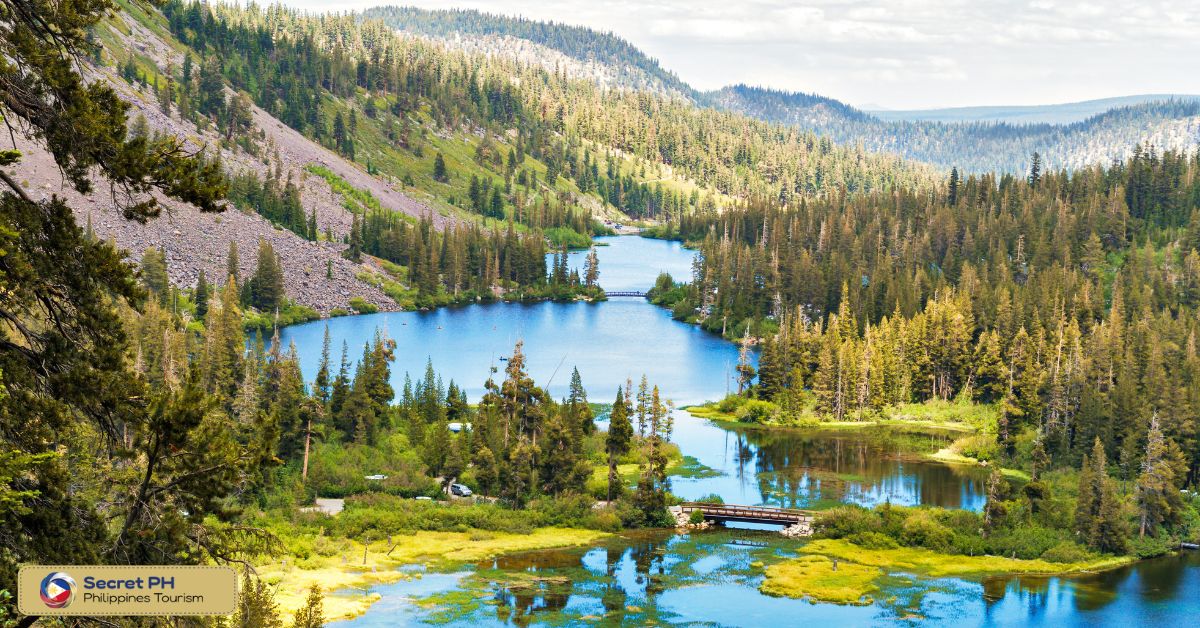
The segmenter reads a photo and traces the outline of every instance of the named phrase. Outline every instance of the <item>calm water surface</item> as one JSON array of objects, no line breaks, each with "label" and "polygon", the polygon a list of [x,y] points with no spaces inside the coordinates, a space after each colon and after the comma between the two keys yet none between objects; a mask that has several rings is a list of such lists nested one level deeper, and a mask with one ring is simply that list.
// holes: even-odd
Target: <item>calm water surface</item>
[{"label": "calm water surface", "polygon": [[[755,561],[793,553],[800,544],[770,533],[740,530],[678,535],[666,531],[625,534],[594,548],[519,554],[450,573],[429,573],[420,579],[372,588],[384,596],[367,614],[349,623],[362,626],[434,624],[470,626],[591,624],[745,626],[923,624],[951,626],[1193,625],[1200,613],[1200,553],[1161,559],[1102,574],[1083,577],[928,580],[898,574],[885,579],[886,594],[869,607],[849,607],[769,597],[758,592],[762,569],[749,566]],[[316,373],[323,333],[328,325],[336,358],[344,341],[353,361],[379,330],[398,342],[392,384],[399,391],[407,374],[421,378],[428,359],[447,382],[452,379],[477,401],[492,367],[502,369],[517,340],[524,340],[530,374],[556,396],[564,396],[572,367],[578,367],[592,401],[609,402],[627,379],[645,375],[680,406],[719,398],[729,390],[738,348],[714,336],[671,320],[666,312],[640,299],[617,298],[605,303],[486,304],[427,312],[391,313],[340,318],[286,328],[281,339],[296,344],[306,378]],[[944,446],[950,435],[755,429],[710,423],[679,412],[673,439],[685,454],[711,470],[706,477],[673,479],[673,492],[688,499],[716,493],[728,503],[818,507],[834,503],[930,505],[979,510],[985,502],[984,475],[979,469],[923,461],[919,454]],[[663,270],[684,281],[690,277],[692,253],[675,243],[628,237],[599,239],[609,245],[598,247],[602,286],[608,290],[646,290]],[[572,253],[569,263],[579,269],[584,254]]]}]

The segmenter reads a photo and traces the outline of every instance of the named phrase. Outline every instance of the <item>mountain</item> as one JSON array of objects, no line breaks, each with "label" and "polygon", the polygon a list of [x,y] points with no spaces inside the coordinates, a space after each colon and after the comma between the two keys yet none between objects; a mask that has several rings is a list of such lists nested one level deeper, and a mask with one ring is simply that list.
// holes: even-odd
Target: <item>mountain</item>
[{"label": "mountain", "polygon": [[[843,144],[863,146],[866,150],[891,152],[946,168],[954,167],[973,172],[993,171],[1023,173],[1028,170],[1030,157],[1036,151],[1050,167],[1078,168],[1093,164],[1106,164],[1131,157],[1138,145],[1152,145],[1159,150],[1195,150],[1200,143],[1200,101],[1192,98],[1142,102],[1113,108],[1070,124],[910,120],[901,119],[902,111],[871,115],[831,98],[739,85],[709,93],[713,106],[763,119],[809,130]],[[1066,108],[1053,115],[1066,115]]]},{"label": "mountain", "polygon": [[504,56],[595,83],[603,87],[644,91],[681,98],[697,105],[743,114],[767,121],[789,125],[832,139],[839,144],[892,153],[945,168],[956,167],[968,171],[1026,173],[1032,153],[1037,151],[1049,167],[1077,168],[1130,157],[1138,144],[1153,144],[1157,149],[1192,150],[1200,145],[1200,100],[1195,96],[1156,94],[1112,98],[1048,106],[1004,106],[902,111],[862,111],[830,97],[739,85],[708,92],[699,92],[623,38],[583,27],[466,10],[427,10],[408,7],[381,7],[367,10],[359,16],[365,20],[376,19],[410,36],[429,38],[465,52]]},{"label": "mountain", "polygon": [[982,106],[910,110],[895,110],[878,107],[864,107],[865,112],[885,121],[982,122],[1003,122],[1011,124],[1069,124],[1082,121],[1113,109],[1167,101],[1200,101],[1200,95],[1172,94],[1144,94],[1047,105],[1003,106]]},{"label": "mountain", "polygon": [[367,9],[360,14],[363,20],[379,20],[398,31],[440,40],[468,51],[508,55],[526,62],[538,63],[552,70],[563,71],[574,77],[591,79],[602,85],[670,94],[690,99],[698,97],[696,91],[628,41],[610,32],[599,32],[589,28],[554,22],[546,22],[463,9],[429,10],[407,7],[386,6]]},{"label": "mountain", "polygon": [[[343,311],[427,307],[492,298],[571,298],[549,284],[545,258],[549,248],[586,247],[606,222],[659,221],[694,212],[709,212],[749,197],[800,198],[837,190],[872,192],[900,185],[929,186],[940,174],[925,165],[833,144],[811,133],[693,104],[683,83],[619,38],[598,35],[571,43],[584,29],[509,20],[512,30],[554,45],[580,58],[605,59],[630,71],[611,74],[614,89],[597,86],[596,75],[574,76],[567,70],[464,47],[464,42],[399,34],[380,22],[355,16],[307,16],[275,6],[268,9],[176,1],[157,6],[121,1],[122,11],[93,28],[99,50],[80,61],[89,80],[110,84],[127,104],[133,134],[185,137],[188,148],[219,164],[229,181],[229,211],[206,215],[166,200],[167,217],[144,225],[123,219],[118,199],[104,193],[79,194],[65,185],[51,155],[17,135],[24,158],[8,170],[40,198],[56,194],[68,200],[80,223],[140,261],[151,248],[162,253],[170,283],[189,290],[203,272],[210,282],[225,283],[234,246],[239,279],[253,277],[264,242],[277,254],[283,292],[312,316]],[[258,322],[270,326],[272,313],[263,309]],[[95,190],[111,189],[98,179]]]}]

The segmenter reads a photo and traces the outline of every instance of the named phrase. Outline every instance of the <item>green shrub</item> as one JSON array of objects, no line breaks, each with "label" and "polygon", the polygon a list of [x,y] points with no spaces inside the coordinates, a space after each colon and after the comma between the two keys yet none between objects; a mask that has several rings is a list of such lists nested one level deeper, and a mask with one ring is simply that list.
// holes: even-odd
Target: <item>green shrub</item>
[{"label": "green shrub", "polygon": [[999,448],[995,436],[988,434],[978,434],[963,438],[960,442],[960,450],[962,455],[984,461],[991,461],[997,458],[999,452]]},{"label": "green shrub", "polygon": [[584,527],[609,532],[618,532],[623,528],[621,519],[615,510],[611,508],[607,508],[599,510],[594,510],[584,522]]},{"label": "green shrub", "polygon": [[879,550],[884,549],[894,549],[899,547],[898,543],[892,538],[882,533],[867,531],[850,535],[846,540],[867,549]]},{"label": "green shrub", "polygon": [[717,410],[722,413],[729,414],[735,413],[747,399],[737,395],[728,395],[717,403]]},{"label": "green shrub", "polygon": [[1169,553],[1172,549],[1172,544],[1169,538],[1165,536],[1159,538],[1148,536],[1143,537],[1135,536],[1129,540],[1130,552],[1140,559],[1149,558],[1163,555]]},{"label": "green shrub", "polygon": [[1025,559],[1036,559],[1041,557],[1044,553],[1062,542],[1070,540],[1070,532],[1054,530],[1038,526],[1028,526],[1015,529],[1007,529],[996,532],[987,539],[988,552],[995,555]]},{"label": "green shrub", "polygon": [[368,302],[361,297],[352,297],[349,302],[351,309],[360,314],[369,314],[378,312],[378,306]]},{"label": "green shrub", "polygon": [[832,508],[819,514],[814,523],[814,532],[826,538],[844,538],[864,532],[877,532],[880,528],[880,520],[876,513],[856,505],[849,505]]},{"label": "green shrub", "polygon": [[952,545],[954,538],[954,532],[949,528],[939,523],[929,511],[923,510],[914,510],[902,525],[901,540],[905,545],[922,547],[937,551],[947,551]]},{"label": "green shrub", "polygon": [[314,551],[320,556],[327,557],[337,555],[341,550],[339,544],[322,533],[317,536],[313,543]]},{"label": "green shrub", "polygon": [[698,525],[703,523],[705,519],[703,511],[697,509],[691,511],[689,517],[689,523],[694,525]]},{"label": "green shrub", "polygon": [[1090,558],[1090,554],[1086,549],[1071,541],[1063,541],[1047,550],[1040,557],[1048,562],[1063,563],[1068,563],[1081,562]]},{"label": "green shrub", "polygon": [[762,423],[770,421],[774,419],[778,416],[779,410],[778,406],[770,402],[761,400],[750,399],[745,402],[736,414],[738,421],[746,423]]}]

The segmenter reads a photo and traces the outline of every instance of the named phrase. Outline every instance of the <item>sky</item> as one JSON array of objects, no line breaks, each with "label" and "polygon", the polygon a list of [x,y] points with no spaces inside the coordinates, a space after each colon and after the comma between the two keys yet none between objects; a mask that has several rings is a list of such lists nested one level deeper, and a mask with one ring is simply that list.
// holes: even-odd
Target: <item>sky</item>
[{"label": "sky", "polygon": [[678,0],[397,0],[283,0],[284,4],[310,11],[346,11],[387,4],[403,4],[429,8],[465,8],[575,24],[612,32],[628,40],[695,87],[707,90],[738,83],[822,94],[865,108],[910,109],[960,106],[1049,104],[1145,93],[1200,93],[1200,0]]}]

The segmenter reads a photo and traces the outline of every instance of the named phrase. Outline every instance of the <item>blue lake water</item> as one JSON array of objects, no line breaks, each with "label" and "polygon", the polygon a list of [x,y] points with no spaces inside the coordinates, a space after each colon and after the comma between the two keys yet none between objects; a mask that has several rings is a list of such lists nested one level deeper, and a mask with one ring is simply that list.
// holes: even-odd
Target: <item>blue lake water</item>
[{"label": "blue lake water", "polygon": [[[662,532],[621,536],[595,548],[518,555],[450,574],[429,573],[423,579],[373,587],[384,597],[353,625],[389,626],[431,623],[465,626],[614,623],[731,626],[791,626],[823,622],[841,626],[917,623],[942,626],[1099,625],[1190,625],[1200,613],[1200,560],[1195,554],[1152,561],[1086,577],[911,581],[898,577],[886,599],[865,607],[848,607],[763,596],[757,589],[762,576],[748,567],[753,552],[778,551],[778,535],[763,536],[766,549],[741,548],[728,532],[686,535]],[[619,386],[644,375],[679,406],[717,399],[737,385],[730,379],[739,354],[735,345],[672,319],[667,312],[641,299],[616,298],[604,303],[485,304],[426,312],[387,313],[319,321],[283,329],[281,339],[296,345],[306,379],[316,373],[325,327],[332,336],[335,363],[344,341],[353,360],[378,331],[397,341],[392,384],[400,391],[406,374],[420,378],[428,359],[447,383],[452,379],[477,401],[492,368],[502,369],[517,340],[524,341],[529,373],[556,396],[564,396],[572,368],[578,368],[592,402],[610,402]],[[673,479],[673,492],[688,499],[716,493],[728,503],[810,507],[831,503],[930,505],[979,510],[986,501],[983,470],[926,461],[916,452],[931,451],[948,442],[951,436],[898,434],[890,430],[854,433],[752,428],[710,423],[679,411],[673,438],[683,453],[717,472],[715,477]],[[608,290],[646,290],[662,270],[684,281],[691,276],[692,253],[676,243],[629,237],[600,239],[609,245],[598,247],[602,286]],[[550,578],[533,589],[510,586],[503,574],[538,572]],[[437,604],[438,594],[474,590],[473,602],[452,607]],[[571,253],[570,265],[580,268],[584,253]]]}]

